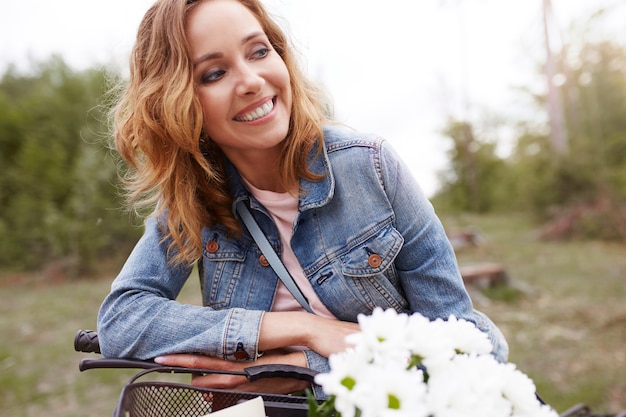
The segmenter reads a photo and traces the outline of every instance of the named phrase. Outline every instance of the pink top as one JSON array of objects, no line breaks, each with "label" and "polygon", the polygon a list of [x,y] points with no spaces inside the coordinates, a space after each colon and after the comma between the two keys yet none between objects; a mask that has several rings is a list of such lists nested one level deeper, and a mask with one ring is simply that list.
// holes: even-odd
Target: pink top
[{"label": "pink top", "polygon": [[[293,229],[293,225],[298,213],[298,199],[289,193],[280,193],[259,189],[251,185],[245,178],[244,181],[255,198],[269,211],[277,226],[279,233],[283,250],[281,260],[308,301],[313,311],[317,315],[328,318],[335,318],[333,314],[324,306],[315,293],[296,257],[292,250],[290,242]],[[306,311],[291,294],[284,284],[280,281],[271,311]]]}]

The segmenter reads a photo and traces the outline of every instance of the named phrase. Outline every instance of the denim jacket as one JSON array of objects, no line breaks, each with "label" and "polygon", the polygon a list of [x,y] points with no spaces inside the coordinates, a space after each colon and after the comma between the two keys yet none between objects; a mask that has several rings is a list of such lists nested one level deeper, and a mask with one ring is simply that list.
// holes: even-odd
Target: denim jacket
[{"label": "denim jacket", "polygon": [[[484,314],[474,310],[461,278],[455,256],[442,225],[405,164],[385,141],[377,137],[334,126],[324,128],[325,147],[318,156],[313,151],[309,159],[309,167],[313,172],[326,175],[322,181],[312,183],[301,179],[298,215],[293,227],[292,248],[320,300],[340,320],[356,322],[359,314],[370,314],[375,307],[391,308],[399,312],[417,312],[432,319],[454,315],[472,322],[489,335],[494,347],[494,356],[502,362],[508,357],[508,346],[501,332]],[[203,254],[199,267],[204,307],[184,305],[174,301],[192,271],[192,267],[168,264],[167,248],[157,218],[148,218],[144,233],[115,281],[99,312],[98,329],[103,355],[110,357],[152,358],[167,353],[195,352],[231,360],[254,360],[257,356],[258,333],[263,313],[271,310],[279,279],[271,268],[260,260],[261,252],[247,231],[235,238],[228,237],[226,228],[219,224],[202,230]],[[235,168],[229,165],[228,172],[234,203],[244,200],[277,253],[282,253],[278,230],[266,209],[249,194]],[[328,371],[328,360],[312,351],[305,351],[309,367],[321,371]]]}]

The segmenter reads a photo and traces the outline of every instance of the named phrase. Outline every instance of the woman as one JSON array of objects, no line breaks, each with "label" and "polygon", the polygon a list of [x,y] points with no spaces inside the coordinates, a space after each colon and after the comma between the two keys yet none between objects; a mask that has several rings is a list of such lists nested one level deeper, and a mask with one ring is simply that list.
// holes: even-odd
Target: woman
[{"label": "woman", "polygon": [[[326,103],[298,69],[293,52],[282,31],[269,17],[258,0],[159,0],[144,16],[131,57],[130,81],[116,111],[116,147],[131,169],[126,182],[131,200],[143,207],[156,204],[156,210],[146,221],[145,232],[115,281],[99,312],[98,325],[102,353],[110,357],[156,358],[157,363],[198,368],[240,370],[253,362],[294,364],[322,371],[328,370],[327,356],[346,349],[345,336],[357,330],[357,314],[369,314],[377,306],[434,318],[455,315],[473,322],[491,337],[496,358],[506,361],[507,345],[501,333],[488,318],[473,309],[443,227],[404,164],[384,140],[331,125],[325,115]],[[306,311],[280,281],[233,207],[247,207],[309,302],[312,314]],[[207,387],[286,393],[304,388],[303,382],[290,380],[249,383],[241,378],[210,375],[194,378],[194,384]],[[196,263],[199,267],[204,307],[184,305],[174,301]]]}]

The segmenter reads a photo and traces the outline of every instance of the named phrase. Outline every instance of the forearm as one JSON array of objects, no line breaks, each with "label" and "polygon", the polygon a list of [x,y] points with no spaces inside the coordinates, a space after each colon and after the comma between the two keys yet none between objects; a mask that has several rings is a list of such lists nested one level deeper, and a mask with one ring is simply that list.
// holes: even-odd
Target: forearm
[{"label": "forearm", "polygon": [[260,328],[258,344],[260,350],[270,350],[296,346],[301,346],[314,351],[325,357],[344,350],[349,347],[345,341],[347,335],[358,331],[358,324],[325,318],[302,312],[269,312],[264,314]]},{"label": "forearm", "polygon": [[308,347],[310,337],[310,330],[313,325],[314,320],[314,316],[303,312],[268,312],[263,315],[259,335],[258,346],[260,351],[268,351],[293,346],[303,346]]},{"label": "forearm", "polygon": [[243,348],[253,359],[257,349],[255,345],[262,312],[239,309],[216,311],[204,307],[185,305],[172,301],[154,298],[142,306],[142,301],[118,300],[126,306],[118,310],[119,305],[113,306],[105,305],[101,312],[98,322],[98,331],[103,354],[108,357],[130,357],[142,359],[148,359],[164,354],[193,352],[228,359],[235,360],[238,354],[237,350]]}]

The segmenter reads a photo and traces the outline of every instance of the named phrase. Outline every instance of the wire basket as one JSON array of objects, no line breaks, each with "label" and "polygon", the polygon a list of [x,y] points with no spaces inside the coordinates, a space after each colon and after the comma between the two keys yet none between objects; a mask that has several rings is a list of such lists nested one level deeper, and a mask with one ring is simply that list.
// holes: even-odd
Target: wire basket
[{"label": "wire basket", "polygon": [[163,369],[153,369],[139,373],[123,388],[116,408],[113,417],[203,417],[210,413],[221,410],[258,397],[262,397],[267,417],[306,417],[308,413],[308,400],[305,396],[258,393],[202,388],[180,383],[156,381],[138,381],[136,380],[150,372],[159,372]]}]

